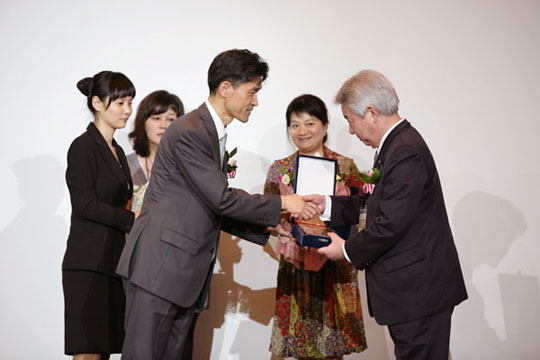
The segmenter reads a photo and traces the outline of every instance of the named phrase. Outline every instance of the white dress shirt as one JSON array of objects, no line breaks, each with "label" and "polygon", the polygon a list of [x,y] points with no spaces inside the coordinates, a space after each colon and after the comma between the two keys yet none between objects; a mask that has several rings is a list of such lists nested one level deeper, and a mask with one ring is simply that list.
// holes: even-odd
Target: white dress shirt
[{"label": "white dress shirt", "polygon": [[[208,100],[206,100],[205,103],[208,109],[215,126],[217,131],[217,135],[221,145],[222,139],[227,135],[227,131],[225,126],[223,122],[217,114],[215,110],[212,106]],[[221,165],[223,162],[223,157],[225,148],[223,144],[223,148],[220,147]]]}]

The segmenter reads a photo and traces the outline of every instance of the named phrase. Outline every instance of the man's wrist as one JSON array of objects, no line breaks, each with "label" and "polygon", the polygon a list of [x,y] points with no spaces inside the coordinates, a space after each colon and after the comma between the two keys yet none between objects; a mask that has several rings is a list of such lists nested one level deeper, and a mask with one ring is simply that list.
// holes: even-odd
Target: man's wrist
[{"label": "man's wrist", "polygon": [[332,207],[331,197],[327,195],[325,195],[325,200],[326,202],[324,211],[320,216],[321,220],[326,221],[330,221],[331,217],[331,205]]}]

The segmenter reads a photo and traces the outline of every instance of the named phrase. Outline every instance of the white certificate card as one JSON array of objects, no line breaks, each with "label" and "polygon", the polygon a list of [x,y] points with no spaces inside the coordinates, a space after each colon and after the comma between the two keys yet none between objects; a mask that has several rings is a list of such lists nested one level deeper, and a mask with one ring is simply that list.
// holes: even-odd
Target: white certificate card
[{"label": "white certificate card", "polygon": [[295,190],[296,194],[303,195],[313,194],[330,195],[334,195],[335,185],[337,170],[337,161],[335,160],[308,156],[298,155],[297,160]]}]

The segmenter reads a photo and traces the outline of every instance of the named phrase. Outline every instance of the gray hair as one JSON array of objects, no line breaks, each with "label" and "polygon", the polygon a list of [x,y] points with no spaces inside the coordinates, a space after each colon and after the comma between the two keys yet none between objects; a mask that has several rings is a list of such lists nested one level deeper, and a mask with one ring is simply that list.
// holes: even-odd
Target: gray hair
[{"label": "gray hair", "polygon": [[380,73],[374,70],[362,70],[344,83],[336,96],[336,103],[341,104],[345,104],[355,113],[363,118],[369,105],[378,109],[383,115],[390,116],[398,112],[399,99],[394,87],[386,77]]}]

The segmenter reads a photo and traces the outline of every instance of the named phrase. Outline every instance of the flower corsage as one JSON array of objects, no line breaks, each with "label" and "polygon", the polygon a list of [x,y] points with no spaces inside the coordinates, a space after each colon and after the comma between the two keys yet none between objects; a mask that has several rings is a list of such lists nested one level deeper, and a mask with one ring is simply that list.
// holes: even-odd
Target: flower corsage
[{"label": "flower corsage", "polygon": [[232,159],[232,158],[237,152],[237,147],[235,147],[230,153],[226,150],[226,157],[228,158],[227,167],[227,177],[230,179],[234,178],[236,174],[237,168],[237,163],[236,159]]},{"label": "flower corsage", "polygon": [[366,193],[372,194],[379,179],[381,175],[381,171],[376,168],[371,169],[367,174],[363,173],[359,173],[361,178],[364,182],[362,189],[363,192]]}]

